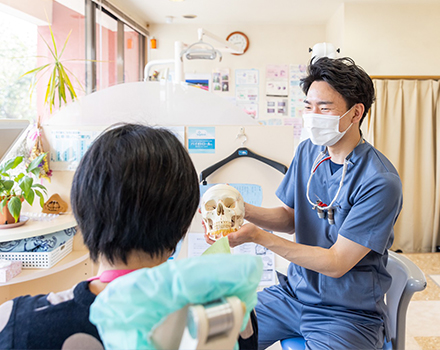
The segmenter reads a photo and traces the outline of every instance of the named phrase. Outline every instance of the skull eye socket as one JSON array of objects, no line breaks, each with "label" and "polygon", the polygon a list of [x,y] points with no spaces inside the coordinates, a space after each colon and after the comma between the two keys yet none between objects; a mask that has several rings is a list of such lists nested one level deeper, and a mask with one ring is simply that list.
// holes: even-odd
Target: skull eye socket
[{"label": "skull eye socket", "polygon": [[205,203],[205,208],[207,211],[211,211],[216,209],[216,202],[213,200],[209,200],[209,201]]},{"label": "skull eye socket", "polygon": [[232,209],[236,207],[236,202],[234,198],[226,198],[223,202],[225,206],[225,207],[230,208]]}]

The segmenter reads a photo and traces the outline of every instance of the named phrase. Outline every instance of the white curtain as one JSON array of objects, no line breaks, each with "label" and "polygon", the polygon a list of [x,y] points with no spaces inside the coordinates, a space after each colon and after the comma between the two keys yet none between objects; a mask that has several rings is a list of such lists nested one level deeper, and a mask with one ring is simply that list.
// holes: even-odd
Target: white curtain
[{"label": "white curtain", "polygon": [[433,252],[440,243],[440,122],[439,80],[395,79],[373,79],[376,92],[376,101],[372,107],[369,121],[365,120],[363,127],[365,138],[387,157],[394,165],[398,171],[402,181],[403,189],[403,208],[395,227],[395,240],[392,249],[400,249],[404,252]]}]

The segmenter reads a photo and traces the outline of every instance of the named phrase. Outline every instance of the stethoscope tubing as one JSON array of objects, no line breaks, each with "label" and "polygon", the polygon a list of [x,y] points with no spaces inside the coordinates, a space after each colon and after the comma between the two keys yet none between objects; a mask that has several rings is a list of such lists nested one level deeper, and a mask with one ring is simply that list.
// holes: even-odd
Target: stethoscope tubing
[{"label": "stethoscope tubing", "polygon": [[329,205],[325,206],[319,206],[316,203],[312,202],[309,196],[309,191],[312,178],[319,166],[325,161],[331,159],[331,155],[326,157],[325,158],[326,152],[322,151],[315,160],[311,169],[311,173],[307,185],[307,189],[306,193],[307,199],[312,206],[313,209],[319,208],[321,211],[332,209],[333,205],[337,199],[342,188],[345,177],[347,171],[348,163],[349,163],[348,159],[344,159],[344,162],[342,174],[338,190],[335,196]]}]

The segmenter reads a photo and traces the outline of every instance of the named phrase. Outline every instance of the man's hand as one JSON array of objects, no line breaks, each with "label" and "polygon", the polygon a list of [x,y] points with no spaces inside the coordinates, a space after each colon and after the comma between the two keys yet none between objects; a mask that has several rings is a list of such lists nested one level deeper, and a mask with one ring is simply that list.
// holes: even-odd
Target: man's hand
[{"label": "man's hand", "polygon": [[230,247],[235,247],[244,243],[251,242],[255,242],[258,236],[260,229],[255,225],[251,223],[246,223],[248,224],[243,225],[238,231],[230,233],[228,236],[229,242]]},{"label": "man's hand", "polygon": [[206,232],[206,229],[205,232],[204,237],[206,242],[211,245],[216,242],[210,238]]}]

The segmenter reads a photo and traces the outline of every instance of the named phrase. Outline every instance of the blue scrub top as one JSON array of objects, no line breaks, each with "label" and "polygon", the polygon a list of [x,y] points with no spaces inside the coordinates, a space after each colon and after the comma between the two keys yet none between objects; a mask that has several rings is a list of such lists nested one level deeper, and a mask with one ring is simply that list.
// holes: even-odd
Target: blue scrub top
[{"label": "blue scrub top", "polygon": [[[306,198],[307,184],[313,163],[320,152],[326,149],[322,146],[316,146],[309,139],[300,144],[290,167],[276,193],[280,200],[295,210],[295,230],[296,242],[307,245],[329,248],[335,243],[339,234],[372,250],[361,261],[342,277],[338,278],[329,277],[293,264],[288,268],[288,280],[290,288],[300,301],[306,304],[329,306],[370,313],[377,313],[386,318],[384,296],[391,283],[391,277],[385,269],[387,262],[387,249],[391,247],[394,236],[393,227],[402,207],[402,186],[398,173],[389,160],[366,141],[359,144],[351,153],[344,182],[338,197],[333,206],[336,208],[334,216],[335,225],[330,225],[326,218],[321,220]],[[333,199],[338,190],[343,168],[338,170],[332,175],[330,168],[330,161],[325,161],[317,169],[311,181],[309,194],[310,200],[315,201],[317,197],[328,205]]]}]

